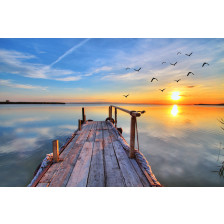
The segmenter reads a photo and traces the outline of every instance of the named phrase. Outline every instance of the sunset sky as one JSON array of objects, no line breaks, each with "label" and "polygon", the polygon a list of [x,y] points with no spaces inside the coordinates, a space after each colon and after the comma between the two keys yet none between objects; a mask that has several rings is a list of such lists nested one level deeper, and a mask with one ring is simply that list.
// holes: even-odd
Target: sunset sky
[{"label": "sunset sky", "polygon": [[[119,39],[115,38],[95,39],[7,39],[0,39],[0,101],[10,100],[11,101],[51,101],[74,102],[106,102],[129,103],[184,104],[207,103],[224,103],[224,39],[144,39]],[[209,63],[209,66],[201,67],[204,62]],[[139,72],[132,70],[142,67]],[[151,82],[152,77],[159,79]],[[169,65],[177,61],[176,66]],[[192,72],[196,75],[191,74],[187,77],[188,72]],[[185,55],[193,52],[190,57]],[[126,98],[122,95],[131,94]],[[132,68],[126,71],[126,67]],[[165,89],[163,92],[158,89]],[[177,55],[177,51],[182,53]],[[178,82],[173,81],[182,79]]]}]

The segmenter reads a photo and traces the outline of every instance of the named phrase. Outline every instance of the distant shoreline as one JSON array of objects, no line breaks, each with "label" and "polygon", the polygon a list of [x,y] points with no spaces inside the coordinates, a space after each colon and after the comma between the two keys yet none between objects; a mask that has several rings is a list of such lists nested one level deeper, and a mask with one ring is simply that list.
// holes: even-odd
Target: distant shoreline
[{"label": "distant shoreline", "polygon": [[[134,105],[132,104],[139,105],[174,105],[172,104],[152,104],[144,103],[146,104],[140,103],[122,103],[114,102],[116,103],[104,102],[66,102],[68,103],[62,102],[0,102],[0,104],[88,104],[92,105],[96,104],[100,104],[117,105],[115,104],[122,105]],[[220,103],[222,104],[177,104],[180,105],[187,105],[204,106],[224,106],[224,103]]]},{"label": "distant shoreline", "polygon": [[196,105],[203,105],[201,106],[205,105],[206,107],[206,105],[215,106],[224,106],[224,104],[193,104]]},{"label": "distant shoreline", "polygon": [[63,102],[0,102],[0,104],[66,104]]}]

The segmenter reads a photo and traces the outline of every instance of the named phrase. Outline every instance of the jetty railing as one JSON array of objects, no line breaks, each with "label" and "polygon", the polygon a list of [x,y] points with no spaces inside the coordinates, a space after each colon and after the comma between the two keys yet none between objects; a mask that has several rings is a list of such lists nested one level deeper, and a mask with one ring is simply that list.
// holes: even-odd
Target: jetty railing
[{"label": "jetty railing", "polygon": [[143,112],[133,111],[131,111],[117,106],[111,105],[109,107],[109,118],[113,118],[112,116],[113,112],[112,109],[114,106],[115,110],[115,117],[114,121],[115,123],[115,127],[117,127],[117,110],[120,110],[127,113],[131,115],[130,133],[130,149],[129,156],[130,158],[134,158],[135,156],[135,138],[136,122],[136,118],[141,116],[141,114],[145,112],[141,111]]}]

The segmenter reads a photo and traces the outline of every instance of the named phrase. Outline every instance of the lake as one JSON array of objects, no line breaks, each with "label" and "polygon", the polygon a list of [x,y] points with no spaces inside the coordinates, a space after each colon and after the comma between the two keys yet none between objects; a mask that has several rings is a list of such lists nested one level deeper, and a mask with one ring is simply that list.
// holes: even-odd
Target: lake
[{"label": "lake", "polygon": [[[199,106],[165,105],[119,105],[122,107],[131,110],[144,110],[147,112],[137,119],[140,150],[148,160],[157,179],[165,186],[224,186],[224,178],[217,173],[224,158],[224,130],[221,129],[221,123],[217,120],[224,117],[224,106]],[[92,104],[85,105],[77,104],[53,105],[0,105],[0,186],[27,186],[33,177],[33,172],[42,160],[47,154],[52,152],[52,142],[55,138],[59,140],[59,146],[62,146],[68,137],[77,129],[78,119],[81,119],[81,107],[85,107],[87,119],[100,120],[105,120],[108,115],[108,105]],[[129,142],[130,126],[130,116],[122,111],[118,111],[118,127],[122,127],[125,139]]]}]

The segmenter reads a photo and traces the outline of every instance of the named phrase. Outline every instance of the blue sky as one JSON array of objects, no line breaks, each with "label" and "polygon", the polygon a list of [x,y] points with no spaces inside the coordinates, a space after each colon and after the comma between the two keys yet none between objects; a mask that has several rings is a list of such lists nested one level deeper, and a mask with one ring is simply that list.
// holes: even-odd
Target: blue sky
[{"label": "blue sky", "polygon": [[[179,91],[182,95],[182,103],[203,103],[210,102],[219,103],[224,102],[224,39],[169,39],[165,38],[159,39],[127,39],[123,38],[87,39],[72,39],[68,38],[64,39],[55,38],[21,39],[13,38],[5,39],[1,38],[0,43],[0,101],[4,101],[8,99],[12,101],[52,101],[75,102],[94,102],[161,103],[169,103],[170,95],[173,91]],[[156,77],[159,81],[154,83],[150,83],[151,77]],[[190,71],[194,72],[195,76],[185,76]],[[208,62],[209,66],[202,67],[202,62]],[[166,88],[166,91],[161,94],[159,88]],[[181,81],[177,84],[173,80],[181,78]],[[143,68],[138,72],[133,70],[140,67]],[[127,99],[122,96],[129,93],[130,95]],[[169,64],[177,61],[176,67]],[[193,52],[190,57],[184,55]],[[167,64],[161,64],[164,60]],[[130,66],[130,70],[124,69]],[[177,55],[180,50],[181,54]]]}]

